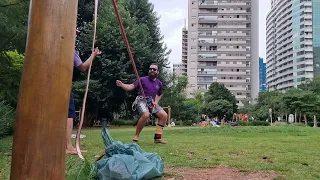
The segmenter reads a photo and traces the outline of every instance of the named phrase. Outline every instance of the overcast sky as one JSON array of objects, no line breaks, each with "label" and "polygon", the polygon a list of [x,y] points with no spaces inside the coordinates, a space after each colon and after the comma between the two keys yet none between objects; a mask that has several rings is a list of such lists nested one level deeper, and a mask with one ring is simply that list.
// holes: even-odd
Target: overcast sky
[{"label": "overcast sky", "polygon": [[[181,29],[184,27],[185,19],[187,19],[188,11],[188,0],[149,0],[154,4],[155,10],[161,18],[160,19],[160,27],[161,31],[164,36],[164,41],[172,52],[169,59],[172,67],[172,63],[181,63],[181,49],[182,33]],[[260,5],[259,10],[259,38],[260,36],[259,43],[259,56],[265,58],[266,54],[265,49],[265,27],[266,21],[265,19],[267,14],[271,7],[270,0],[259,0]]]}]

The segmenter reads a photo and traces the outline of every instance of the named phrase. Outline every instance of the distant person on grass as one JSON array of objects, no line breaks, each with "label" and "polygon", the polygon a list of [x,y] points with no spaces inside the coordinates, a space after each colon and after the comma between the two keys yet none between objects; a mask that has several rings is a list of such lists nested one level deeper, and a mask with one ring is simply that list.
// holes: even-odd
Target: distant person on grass
[{"label": "distant person on grass", "polygon": [[[66,138],[67,143],[66,146],[66,154],[77,154],[76,148],[74,147],[73,147],[71,139],[72,132],[73,126],[73,119],[76,117],[74,100],[72,90],[70,93],[70,97],[68,115],[67,129]],[[79,70],[83,72],[85,72],[89,67],[94,58],[102,53],[101,52],[98,48],[95,48],[92,52],[91,56],[83,63],[78,54],[75,51],[74,58],[74,66]],[[80,32],[77,29],[76,34],[77,32],[77,36]]]},{"label": "distant person on grass", "polygon": [[[162,90],[163,86],[161,81],[157,79],[159,72],[159,66],[155,64],[150,64],[148,76],[140,77],[141,82],[146,98],[144,98],[141,92],[138,80],[131,84],[125,84],[118,80],[116,81],[116,85],[120,87],[126,91],[131,91],[135,89],[139,89],[138,95],[134,103],[137,107],[138,112],[140,116],[139,120],[137,124],[136,133],[134,139],[133,137],[133,142],[139,142],[139,135],[146,123],[150,118],[150,113],[155,115],[159,120],[156,126],[156,130],[154,138],[154,143],[159,144],[166,144],[167,142],[162,139],[163,129],[166,123],[167,119],[167,114],[159,104],[159,102],[163,94]],[[150,103],[145,103],[149,101]]]}]

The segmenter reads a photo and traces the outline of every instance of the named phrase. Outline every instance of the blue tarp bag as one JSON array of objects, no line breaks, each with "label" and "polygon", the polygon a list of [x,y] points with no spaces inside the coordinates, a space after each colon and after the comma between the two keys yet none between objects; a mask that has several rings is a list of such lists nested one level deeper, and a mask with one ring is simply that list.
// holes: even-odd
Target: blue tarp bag
[{"label": "blue tarp bag", "polygon": [[157,153],[153,153],[145,152],[141,149],[139,145],[132,143],[123,144],[122,142],[118,141],[114,141],[106,127],[104,128],[102,130],[102,136],[106,149],[104,158],[94,163],[94,165],[97,171],[96,177],[101,180],[138,180],[155,179],[159,179],[162,177],[163,171],[164,166],[163,161]]}]

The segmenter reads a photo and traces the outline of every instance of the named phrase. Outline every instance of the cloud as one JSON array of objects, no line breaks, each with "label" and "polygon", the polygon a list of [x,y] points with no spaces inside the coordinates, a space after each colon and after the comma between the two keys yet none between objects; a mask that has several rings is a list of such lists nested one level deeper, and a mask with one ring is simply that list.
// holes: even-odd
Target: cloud
[{"label": "cloud", "polygon": [[164,41],[168,48],[169,49],[173,50],[172,51],[169,57],[169,59],[171,63],[171,65],[174,63],[181,63],[182,44],[182,29],[184,25],[180,25],[180,26],[172,31],[171,32],[168,36],[165,36]]},{"label": "cloud", "polygon": [[170,48],[172,51],[169,57],[169,61],[171,62],[171,66],[174,63],[180,63],[181,59],[181,53],[182,33],[182,29],[184,26],[185,18],[186,18],[185,14],[185,10],[181,8],[171,8],[173,9],[163,10],[159,10],[158,13],[160,16],[160,26],[161,32],[164,36],[164,42],[167,46],[169,50]]}]

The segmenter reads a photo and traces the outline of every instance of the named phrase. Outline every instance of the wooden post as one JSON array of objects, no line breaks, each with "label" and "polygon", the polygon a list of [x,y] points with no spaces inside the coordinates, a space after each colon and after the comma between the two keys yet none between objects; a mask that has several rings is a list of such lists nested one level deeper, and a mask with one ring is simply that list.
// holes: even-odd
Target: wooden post
[{"label": "wooden post", "polygon": [[269,108],[269,114],[271,125],[272,127],[272,120],[273,122],[272,115],[272,108]]},{"label": "wooden post", "polygon": [[308,124],[308,120],[307,119],[306,114],[304,114],[304,118],[305,124],[306,126]]},{"label": "wooden post", "polygon": [[314,126],[312,127],[318,127],[317,123],[317,119],[315,114],[314,117]]},{"label": "wooden post", "polygon": [[168,106],[168,127],[171,127],[171,108],[172,107]]},{"label": "wooden post", "polygon": [[73,67],[73,60],[75,48],[75,37],[77,9],[78,0],[31,0],[30,5],[28,35],[25,58],[20,88],[16,117],[15,131],[14,135],[11,171],[11,180],[18,180],[27,179],[32,180],[61,180],[65,179],[65,159],[66,131],[68,108],[71,86]]}]

